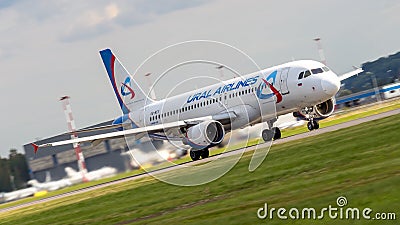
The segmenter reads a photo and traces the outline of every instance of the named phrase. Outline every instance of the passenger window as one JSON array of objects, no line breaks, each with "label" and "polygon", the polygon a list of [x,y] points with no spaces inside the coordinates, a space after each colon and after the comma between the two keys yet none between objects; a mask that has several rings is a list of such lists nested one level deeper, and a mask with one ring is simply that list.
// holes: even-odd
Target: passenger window
[{"label": "passenger window", "polygon": [[298,79],[302,79],[304,74],[304,71],[303,71],[299,74]]}]

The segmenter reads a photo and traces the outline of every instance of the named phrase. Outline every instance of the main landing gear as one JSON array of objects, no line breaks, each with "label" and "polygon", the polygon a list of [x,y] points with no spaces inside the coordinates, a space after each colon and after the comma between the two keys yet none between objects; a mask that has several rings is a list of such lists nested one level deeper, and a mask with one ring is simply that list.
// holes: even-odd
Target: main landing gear
[{"label": "main landing gear", "polygon": [[273,140],[276,140],[281,138],[281,132],[279,128],[278,127],[274,127],[271,129],[266,129],[262,131],[262,137],[265,142]]},{"label": "main landing gear", "polygon": [[277,119],[275,119],[273,120],[267,121],[268,127],[271,128],[272,126],[272,129],[266,129],[262,131],[262,137],[265,142],[271,141],[272,140],[276,140],[281,138],[281,132],[279,128],[277,127],[273,127],[273,123],[275,123]]},{"label": "main landing gear", "polygon": [[200,159],[200,156],[203,160],[204,159],[209,157],[209,149],[207,148],[199,150],[191,149],[190,152],[190,156],[193,161],[196,161]]}]

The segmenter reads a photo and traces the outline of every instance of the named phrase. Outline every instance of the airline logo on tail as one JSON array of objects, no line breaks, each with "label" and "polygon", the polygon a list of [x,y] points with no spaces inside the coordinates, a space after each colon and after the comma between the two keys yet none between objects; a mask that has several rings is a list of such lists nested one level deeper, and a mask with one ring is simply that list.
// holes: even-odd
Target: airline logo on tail
[{"label": "airline logo on tail", "polygon": [[[282,101],[282,96],[279,92],[273,85],[273,83],[275,83],[277,72],[278,71],[273,71],[266,79],[262,79],[263,83],[260,84],[257,90],[257,97],[260,99],[266,99],[276,96],[276,103],[278,103]],[[268,86],[272,93],[267,94],[263,94],[262,91],[263,88]],[[272,80],[272,82],[267,82],[270,80]]]},{"label": "airline logo on tail", "polygon": [[130,99],[133,99],[135,97],[135,93],[133,89],[129,86],[131,86],[131,79],[128,75],[125,80],[123,84],[122,82],[121,88],[120,91],[121,89],[121,93],[124,97],[125,96],[131,95]]}]

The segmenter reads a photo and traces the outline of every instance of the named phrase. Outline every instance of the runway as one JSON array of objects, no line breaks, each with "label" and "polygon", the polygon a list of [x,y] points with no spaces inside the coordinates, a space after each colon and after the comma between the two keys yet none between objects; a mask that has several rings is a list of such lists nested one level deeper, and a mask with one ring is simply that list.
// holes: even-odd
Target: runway
[{"label": "runway", "polygon": [[[101,184],[62,194],[26,203],[11,207],[0,209],[0,213],[6,212],[17,209],[38,204],[47,202],[52,200],[59,199],[64,197],[86,192],[120,183],[130,181],[147,177],[154,175],[171,171],[181,168],[178,166],[172,166],[170,167],[161,169],[144,174],[141,174]],[[353,126],[366,122],[375,120],[398,114],[400,113],[400,109],[396,109],[391,111],[375,115],[370,116],[363,118],[339,124],[304,133],[292,136],[278,140],[273,142],[273,146],[274,145],[280,144],[308,137],[310,137],[329,132],[334,131]],[[183,163],[188,166],[193,166],[197,164],[206,162],[211,161],[217,157],[226,157],[245,152],[254,150],[257,147],[267,147],[269,146],[268,142],[254,146],[248,147],[227,152],[212,156],[206,159],[193,162],[189,162]]]}]

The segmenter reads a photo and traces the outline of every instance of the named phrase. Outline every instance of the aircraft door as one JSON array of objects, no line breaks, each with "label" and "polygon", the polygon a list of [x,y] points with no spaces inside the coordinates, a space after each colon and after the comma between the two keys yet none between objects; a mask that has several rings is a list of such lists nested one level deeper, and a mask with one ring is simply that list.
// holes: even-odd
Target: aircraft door
[{"label": "aircraft door", "polygon": [[229,105],[228,104],[228,95],[225,91],[224,95],[223,99],[224,97],[223,101],[225,106]]},{"label": "aircraft door", "polygon": [[288,75],[290,68],[283,68],[281,71],[279,83],[280,85],[280,90],[282,95],[288,94],[289,93],[288,84],[287,86]]}]

